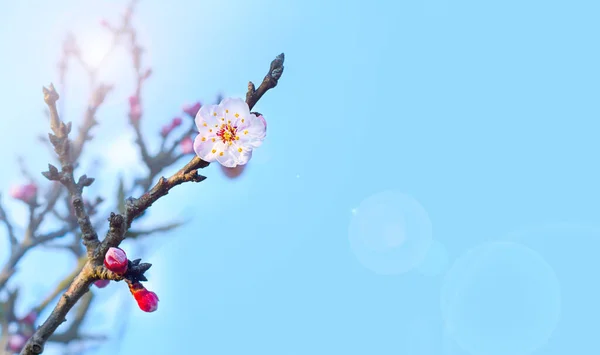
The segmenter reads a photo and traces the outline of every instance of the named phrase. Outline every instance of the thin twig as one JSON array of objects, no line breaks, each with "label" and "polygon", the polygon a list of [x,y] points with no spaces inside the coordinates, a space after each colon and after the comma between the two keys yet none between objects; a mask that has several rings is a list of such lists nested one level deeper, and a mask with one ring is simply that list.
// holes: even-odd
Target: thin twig
[{"label": "thin twig", "polygon": [[5,211],[0,201],[0,221],[2,221],[5,225],[7,229],[9,239],[10,243],[12,249],[17,245],[18,241],[14,232],[14,229],[11,222],[9,221]]}]

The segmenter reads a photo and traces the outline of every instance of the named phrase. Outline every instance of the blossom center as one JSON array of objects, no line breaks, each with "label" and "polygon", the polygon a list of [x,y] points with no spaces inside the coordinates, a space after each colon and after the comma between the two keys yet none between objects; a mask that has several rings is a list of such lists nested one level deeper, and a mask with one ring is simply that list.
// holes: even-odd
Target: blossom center
[{"label": "blossom center", "polygon": [[216,135],[221,139],[223,143],[227,143],[231,144],[234,140],[239,139],[236,134],[237,134],[237,126],[234,126],[228,123],[226,124],[222,124],[220,129],[219,130]]}]

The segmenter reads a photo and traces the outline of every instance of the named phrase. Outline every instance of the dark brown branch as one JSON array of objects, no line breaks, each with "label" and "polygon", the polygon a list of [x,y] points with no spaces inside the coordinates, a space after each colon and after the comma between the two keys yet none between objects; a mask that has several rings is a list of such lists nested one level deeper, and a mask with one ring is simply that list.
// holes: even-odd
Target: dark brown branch
[{"label": "dark brown branch", "polygon": [[83,339],[84,336],[81,333],[81,327],[88,311],[92,303],[93,298],[93,294],[91,291],[85,294],[84,294],[79,304],[75,313],[73,321],[70,325],[68,329],[63,332],[53,334],[48,340],[54,342],[68,343],[75,340],[79,339]]},{"label": "dark brown branch", "polygon": [[249,82],[248,87],[248,91],[246,95],[246,102],[248,105],[250,110],[252,110],[254,106],[265,93],[276,86],[283,72],[284,68],[283,64],[284,62],[284,53],[280,53],[271,63],[269,71],[263,80],[261,84],[258,89],[255,89],[255,85],[251,82]]}]

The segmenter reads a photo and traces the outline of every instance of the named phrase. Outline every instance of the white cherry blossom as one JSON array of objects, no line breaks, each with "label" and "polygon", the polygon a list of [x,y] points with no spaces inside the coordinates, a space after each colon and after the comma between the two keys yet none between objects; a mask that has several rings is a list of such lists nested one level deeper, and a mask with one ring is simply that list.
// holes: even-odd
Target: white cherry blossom
[{"label": "white cherry blossom", "polygon": [[239,98],[226,98],[217,105],[202,106],[196,115],[195,122],[199,132],[194,142],[194,150],[198,157],[208,162],[218,161],[221,165],[230,168],[246,164],[252,156],[252,150],[261,145],[266,136],[266,121],[251,113],[245,101]]}]

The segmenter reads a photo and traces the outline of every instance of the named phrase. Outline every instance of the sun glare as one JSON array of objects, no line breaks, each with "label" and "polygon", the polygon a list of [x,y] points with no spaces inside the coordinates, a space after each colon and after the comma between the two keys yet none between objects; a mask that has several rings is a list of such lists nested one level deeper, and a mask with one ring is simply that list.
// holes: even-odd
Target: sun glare
[{"label": "sun glare", "polygon": [[98,69],[104,61],[105,63],[110,51],[111,43],[110,35],[104,31],[97,33],[97,31],[91,32],[81,34],[79,39],[82,58],[93,70]]}]

